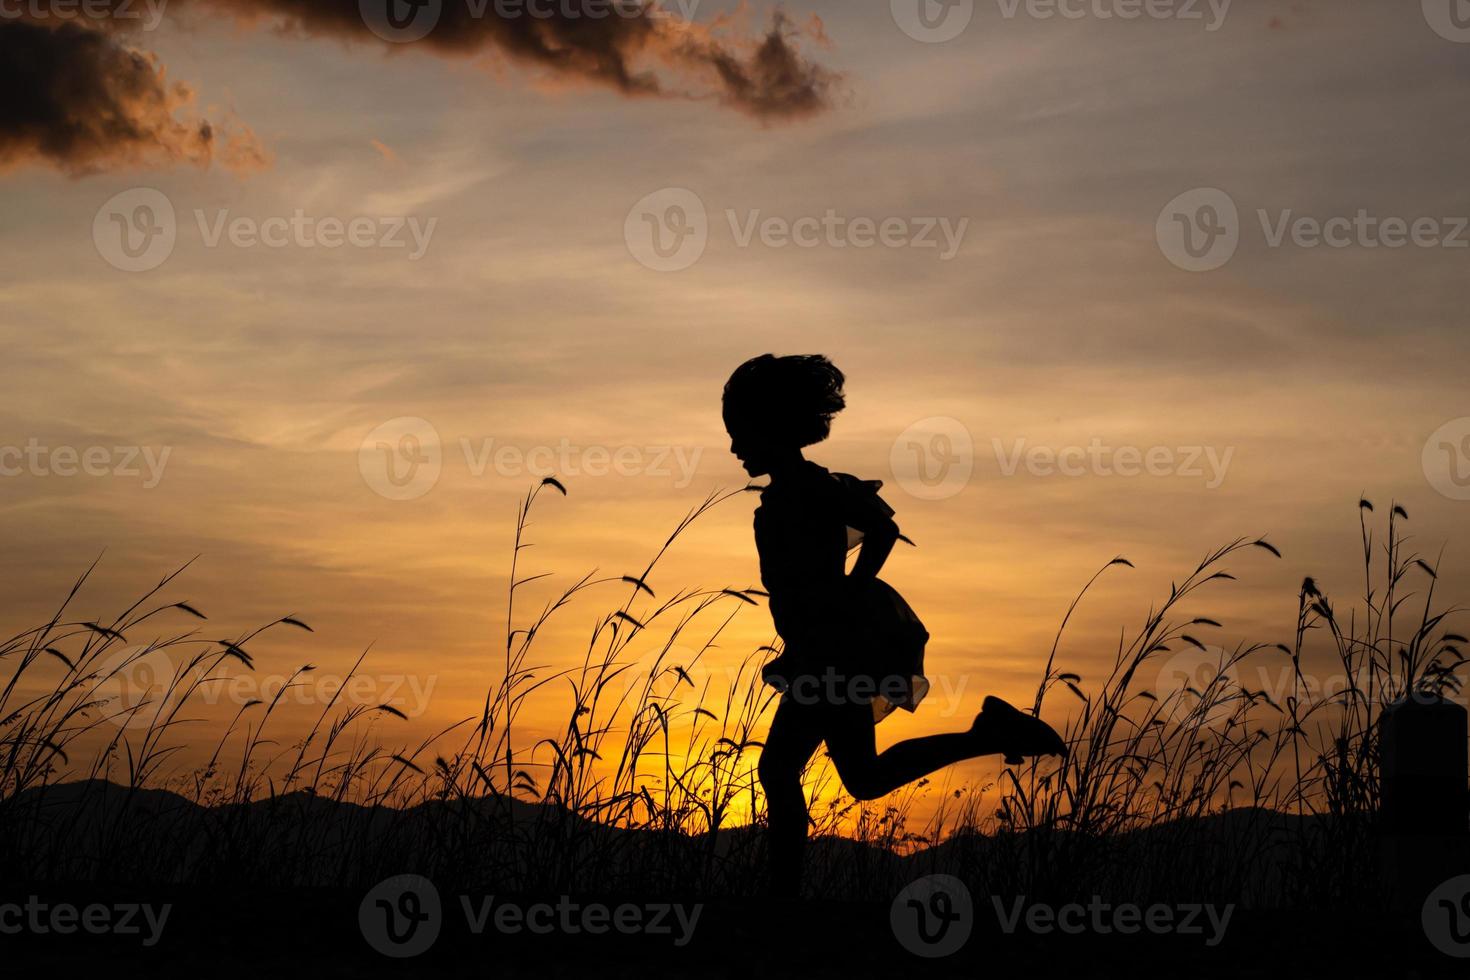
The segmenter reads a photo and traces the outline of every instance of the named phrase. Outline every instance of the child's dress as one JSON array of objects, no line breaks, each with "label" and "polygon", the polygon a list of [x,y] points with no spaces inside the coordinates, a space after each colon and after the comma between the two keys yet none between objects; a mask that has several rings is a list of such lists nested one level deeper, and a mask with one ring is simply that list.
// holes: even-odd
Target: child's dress
[{"label": "child's dress", "polygon": [[790,482],[764,490],[754,521],[763,584],[770,595],[772,617],[785,646],[783,654],[766,667],[766,679],[779,687],[802,675],[819,677],[829,671],[847,679],[861,679],[865,685],[853,689],[882,692],[870,699],[876,723],[898,706],[913,711],[929,688],[923,674],[923,655],[929,634],[914,611],[897,591],[879,579],[860,582],[846,576],[846,557],[870,529],[891,522],[894,511],[878,494],[882,481],[866,481],[807,462]]}]

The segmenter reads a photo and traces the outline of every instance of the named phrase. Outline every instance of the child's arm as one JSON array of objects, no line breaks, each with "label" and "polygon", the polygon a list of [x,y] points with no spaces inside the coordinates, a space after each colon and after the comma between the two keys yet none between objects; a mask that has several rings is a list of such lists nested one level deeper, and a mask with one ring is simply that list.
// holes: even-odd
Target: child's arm
[{"label": "child's arm", "polygon": [[864,535],[858,556],[849,574],[849,578],[862,582],[870,581],[876,579],[898,539],[899,533],[898,527],[891,517],[885,517],[862,530]]},{"label": "child's arm", "polygon": [[841,473],[837,478],[844,491],[843,509],[845,523],[863,535],[860,551],[849,575],[850,579],[860,582],[867,582],[876,579],[900,536],[899,528],[893,519],[894,511],[877,493],[882,484],[878,481],[864,481]]}]

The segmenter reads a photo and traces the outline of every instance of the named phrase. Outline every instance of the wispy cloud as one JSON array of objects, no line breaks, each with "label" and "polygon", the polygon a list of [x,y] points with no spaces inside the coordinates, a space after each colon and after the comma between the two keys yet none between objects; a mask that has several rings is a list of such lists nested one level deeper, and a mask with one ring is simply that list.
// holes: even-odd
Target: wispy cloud
[{"label": "wispy cloud", "polygon": [[[244,25],[268,26],[312,38],[333,38],[395,51],[411,48],[449,59],[495,55],[553,76],[608,87],[629,96],[707,99],[764,120],[799,118],[820,112],[830,106],[839,77],[801,54],[797,41],[805,33],[826,44],[819,20],[798,26],[777,10],[768,29],[753,36],[730,32],[724,19],[713,24],[679,21],[652,3],[631,6],[583,0],[546,9],[546,17],[489,3],[432,3],[415,7],[415,18],[427,11],[433,21],[406,37],[385,14],[377,24],[371,4],[269,0],[173,0],[169,16],[230,18]],[[0,165],[36,161],[77,175],[129,165],[214,162],[233,170],[257,169],[269,158],[249,129],[236,125],[228,132],[192,113],[193,94],[186,85],[168,82],[158,58],[129,46],[131,21],[120,16],[97,17],[90,26],[39,16],[0,21],[0,84],[9,97],[0,113]],[[380,0],[385,10],[397,0]]]}]

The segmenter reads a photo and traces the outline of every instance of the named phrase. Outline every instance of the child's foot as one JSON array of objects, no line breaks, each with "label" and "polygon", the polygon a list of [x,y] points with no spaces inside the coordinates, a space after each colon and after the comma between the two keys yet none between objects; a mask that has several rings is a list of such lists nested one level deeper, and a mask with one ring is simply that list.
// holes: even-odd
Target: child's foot
[{"label": "child's foot", "polygon": [[1019,710],[1000,698],[987,695],[971,729],[972,733],[985,739],[986,743],[1002,753],[1008,766],[1022,764],[1024,756],[1056,755],[1064,756],[1068,753],[1066,743],[1056,731],[1040,719]]}]

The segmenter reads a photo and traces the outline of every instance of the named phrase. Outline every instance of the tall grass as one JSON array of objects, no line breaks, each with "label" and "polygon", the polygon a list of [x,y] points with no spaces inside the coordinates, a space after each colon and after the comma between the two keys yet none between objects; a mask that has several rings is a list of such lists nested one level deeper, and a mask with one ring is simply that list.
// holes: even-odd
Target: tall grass
[{"label": "tall grass", "polygon": [[[763,803],[754,767],[775,697],[758,674],[775,645],[751,651],[725,682],[699,670],[735,617],[765,598],[757,588],[654,590],[659,564],[694,521],[740,492],[711,495],[687,513],[637,574],[581,578],[527,612],[525,587],[546,576],[523,567],[531,516],[545,494],[567,491],[549,478],[519,502],[505,602],[505,635],[480,713],[412,742],[392,741],[404,714],[390,704],[344,704],[341,685],[301,737],[283,745],[275,736],[287,689],[316,668],[301,664],[270,700],[249,700],[202,739],[191,712],[201,694],[239,671],[255,671],[258,653],[279,630],[311,631],[291,615],[229,639],[207,639],[199,607],[164,597],[187,566],[172,572],[109,623],[68,618],[93,569],[84,572],[46,623],[0,642],[0,664],[9,674],[0,696],[0,872],[12,880],[79,879],[362,884],[405,869],[503,890],[685,890],[748,895],[759,887]],[[1302,584],[1291,643],[1241,645],[1219,655],[1212,678],[1160,694],[1155,683],[1161,661],[1183,650],[1214,650],[1201,638],[1222,627],[1203,605],[1239,562],[1281,557],[1269,541],[1241,539],[1209,553],[1119,642],[1108,675],[1090,681],[1066,669],[1067,626],[1097,580],[1130,565],[1116,558],[1092,577],[1063,616],[1033,707],[1065,716],[1069,758],[1004,768],[999,785],[956,789],[919,820],[917,801],[936,791],[924,781],[871,805],[847,799],[821,757],[807,773],[817,837],[809,880],[813,895],[876,898],[919,869],[944,869],[968,875],[993,892],[1201,897],[1202,880],[1221,899],[1267,904],[1369,896],[1363,862],[1379,800],[1377,724],[1386,703],[1408,692],[1456,693],[1464,637],[1446,630],[1455,610],[1435,607],[1436,566],[1408,549],[1403,507],[1391,507],[1381,542],[1370,527],[1373,506],[1359,505],[1365,588],[1359,604],[1342,611],[1309,579]],[[574,660],[539,643],[555,617],[600,601],[585,647]],[[1348,681],[1342,693],[1314,698],[1302,663],[1321,647]],[[532,700],[565,699],[565,721],[552,736],[534,739],[519,720]],[[119,701],[114,689],[152,662],[168,665],[147,700]],[[1242,680],[1253,663],[1291,671],[1291,693],[1281,699]],[[205,744],[210,752],[202,766],[178,764],[181,749]]]},{"label": "tall grass", "polygon": [[[1197,607],[1211,588],[1236,579],[1225,565],[1250,554],[1281,555],[1267,540],[1237,540],[1206,555],[1145,618],[1131,638],[1121,639],[1110,672],[1091,694],[1083,690],[1078,676],[1055,667],[1056,645],[1035,701],[1038,712],[1049,694],[1063,690],[1080,705],[1064,733],[1072,752],[1059,768],[1036,764],[1006,770],[1008,789],[997,817],[1003,832],[1028,839],[1005,853],[1030,864],[1007,869],[1015,882],[1073,893],[1085,882],[1108,878],[1116,889],[1157,896],[1173,887],[1199,894],[1199,867],[1210,867],[1210,885],[1249,901],[1374,902],[1372,832],[1380,798],[1379,721],[1387,704],[1411,694],[1440,697],[1459,693],[1463,637],[1445,629],[1456,609],[1435,610],[1436,565],[1405,549],[1405,509],[1392,505],[1380,552],[1367,519],[1374,506],[1364,499],[1359,504],[1364,584],[1361,607],[1342,614],[1310,577],[1301,586],[1292,644],[1245,643],[1223,653],[1200,686],[1186,685],[1161,697],[1150,684],[1162,659],[1181,649],[1212,650],[1200,637],[1222,625]],[[1325,632],[1332,673],[1341,678],[1342,692],[1313,699],[1303,669],[1309,638]],[[1289,666],[1292,692],[1279,704],[1264,687],[1250,687],[1248,668],[1274,666]],[[1119,557],[1102,568],[1079,594],[1075,607],[1101,575],[1130,562]],[[1228,809],[1239,819],[1206,824],[1205,818]]]}]

